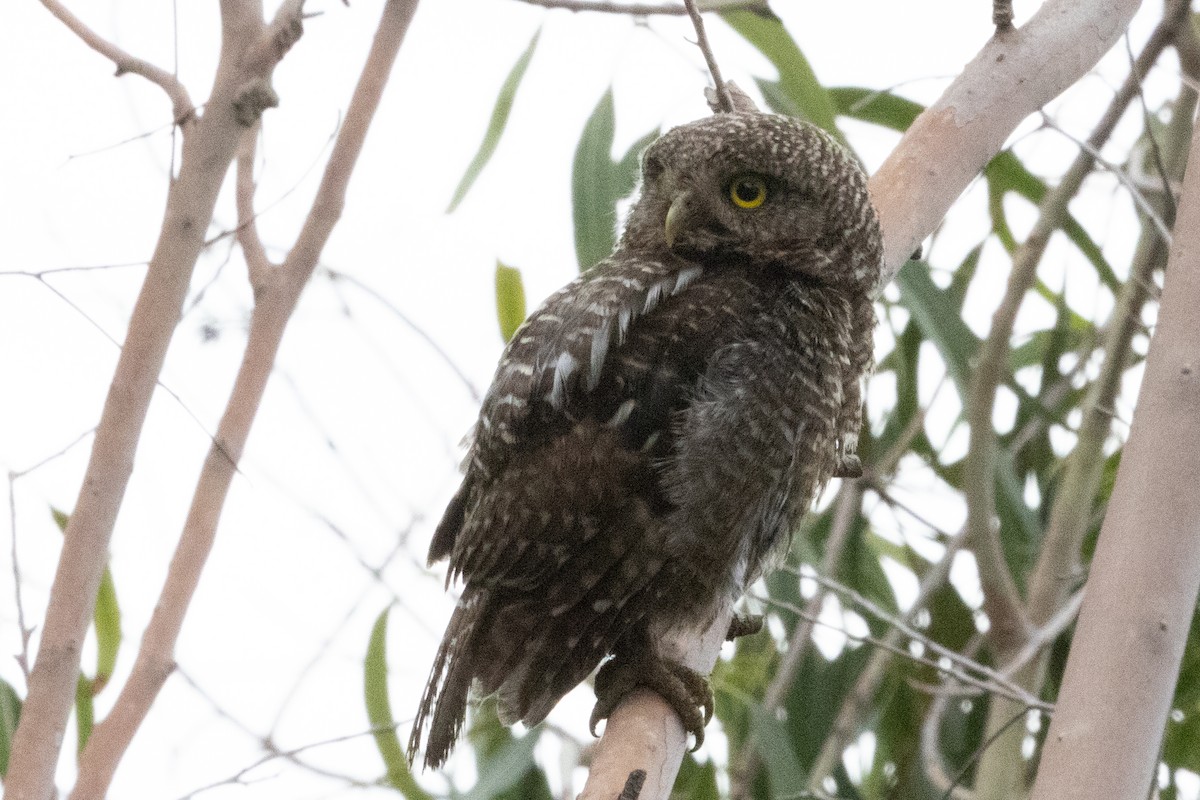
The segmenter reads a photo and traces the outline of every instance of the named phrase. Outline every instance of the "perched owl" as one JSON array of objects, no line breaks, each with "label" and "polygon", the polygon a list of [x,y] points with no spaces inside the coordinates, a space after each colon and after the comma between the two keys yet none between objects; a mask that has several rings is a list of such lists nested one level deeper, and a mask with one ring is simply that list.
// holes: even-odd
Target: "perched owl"
[{"label": "perched owl", "polygon": [[438,651],[411,735],[408,757],[414,758],[427,728],[424,764],[434,768],[445,761],[464,722],[468,691],[475,680],[484,694],[496,693],[502,721],[538,724],[562,697],[611,655],[597,678],[597,722],[635,686],[648,686],[669,701],[699,742],[713,702],[706,679],[658,652],[663,632],[711,623],[716,598],[740,595],[786,544],[817,490],[832,476],[861,473],[855,451],[861,417],[862,383],[872,364],[873,293],[881,274],[881,238],[862,172],[851,156],[823,131],[800,121],[751,111],[717,115],[670,130],[643,153],[641,192],[614,254],[551,296],[517,331],[503,354],[479,416],[463,482],[434,535],[428,560],[449,559],[449,580],[462,579],[462,595]]}]

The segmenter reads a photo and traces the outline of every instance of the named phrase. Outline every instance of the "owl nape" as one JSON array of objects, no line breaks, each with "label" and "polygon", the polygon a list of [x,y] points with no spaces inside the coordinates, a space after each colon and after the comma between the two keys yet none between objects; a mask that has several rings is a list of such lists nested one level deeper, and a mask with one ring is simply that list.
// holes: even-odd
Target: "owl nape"
[{"label": "owl nape", "polygon": [[639,686],[663,695],[699,744],[713,707],[708,679],[681,664],[665,642],[697,635],[712,624],[717,610],[738,597],[783,553],[815,494],[831,477],[861,475],[856,449],[862,410],[862,383],[872,367],[873,294],[880,279],[883,248],[861,168],[830,136],[805,122],[742,110],[717,115],[670,130],[643,153],[641,191],[613,254],[553,295],[513,334],[482,405],[463,479],[432,539],[429,561],[449,559],[448,580],[462,579],[462,594],[436,656],[408,746],[412,760],[425,740],[424,765],[435,768],[446,760],[464,723],[469,691],[497,695],[501,721],[538,724],[562,697],[599,667],[593,726]]}]

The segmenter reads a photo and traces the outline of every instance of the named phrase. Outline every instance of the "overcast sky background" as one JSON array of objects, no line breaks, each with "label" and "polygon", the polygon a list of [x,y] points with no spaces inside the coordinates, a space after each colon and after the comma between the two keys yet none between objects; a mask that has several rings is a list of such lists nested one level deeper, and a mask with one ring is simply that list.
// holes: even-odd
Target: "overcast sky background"
[{"label": "overcast sky background", "polygon": [[[372,621],[393,601],[389,642],[394,714],[410,720],[452,600],[441,591],[442,572],[424,570],[424,553],[442,507],[456,486],[459,449],[502,346],[495,317],[493,272],[497,258],[523,270],[530,308],[576,273],[571,223],[570,164],[584,121],[610,83],[617,99],[617,153],[642,135],[704,115],[705,72],[687,21],[548,11],[513,0],[426,0],[417,11],[322,264],[354,280],[316,275],[292,322],[177,652],[181,673],[170,680],[117,775],[111,798],[174,798],[234,775],[260,758],[259,736],[288,748],[366,731],[361,666]],[[8,3],[0,40],[0,365],[0,469],[22,472],[67,449],[13,484],[16,527],[0,521],[0,675],[24,694],[11,555],[14,536],[27,620],[42,619],[60,543],[48,509],[73,507],[128,315],[159,228],[171,159],[170,108],[160,90],[135,76],[121,77],[35,2]],[[241,255],[225,239],[201,258],[188,304],[149,416],[110,554],[126,634],[115,683],[126,677],[184,519],[195,479],[239,362],[251,300]],[[313,0],[304,36],[275,73],[281,106],[266,113],[257,204],[261,236],[277,258],[291,244],[306,212],[382,6],[380,0]],[[823,83],[884,88],[930,103],[992,33],[986,2],[861,0],[775,3]],[[206,95],[220,44],[215,3],[103,2],[70,4],[93,28],[128,51],[179,73],[198,104]],[[543,31],[499,150],[458,212],[443,213],[454,188],[479,144],[501,82],[538,27]],[[1073,208],[1117,266],[1127,262],[1135,239],[1129,200],[1110,176],[1098,176]],[[200,797],[275,798],[391,795],[387,790],[356,790],[277,761],[250,772],[251,785],[215,787]],[[1082,139],[1128,69],[1123,45],[1049,111],[1060,124]],[[1060,242],[1051,247],[1043,277],[1087,317],[1106,312],[1112,300]],[[951,267],[988,229],[982,192],[968,191],[930,254],[934,266]],[[369,782],[383,773],[370,736],[305,752],[311,763]],[[769,63],[715,18],[709,32],[726,77],[753,87],[752,76],[775,77]],[[1072,142],[1032,120],[1015,135],[1034,168],[1056,177],[1076,152]],[[985,331],[1007,271],[998,245],[991,245],[969,302],[974,330]],[[902,474],[895,492],[915,497],[944,528],[957,529],[962,507],[923,496],[931,481],[917,472]],[[872,170],[886,157],[897,136],[848,121],[844,128]],[[961,449],[966,432],[951,430],[957,407],[944,391],[928,423],[935,442]],[[574,693],[550,718],[583,738],[591,698],[587,690]],[[1176,79],[1172,56],[1146,86],[1153,108]],[[1160,4],[1148,2],[1131,30],[1135,50],[1157,18]],[[232,193],[224,192],[211,233],[232,226]],[[871,391],[877,420],[889,406],[886,380]],[[969,557],[955,573],[969,602],[974,592]],[[1033,212],[1015,201],[1010,213],[1020,235]],[[1117,143],[1135,138],[1141,123],[1128,114]],[[1021,320],[1030,325],[1051,308],[1031,301]],[[456,774],[463,787],[472,779],[469,759],[460,757]],[[74,767],[68,754],[60,766],[60,785],[70,786]],[[119,691],[113,686],[96,699],[99,718]],[[103,265],[106,269],[32,276],[44,270]],[[558,747],[545,738],[538,755],[555,764]],[[923,376],[923,396],[931,397],[940,376]],[[1037,6],[1017,0],[1018,24]],[[708,752],[721,753],[722,737],[709,736]],[[921,536],[896,524],[889,536]]]}]

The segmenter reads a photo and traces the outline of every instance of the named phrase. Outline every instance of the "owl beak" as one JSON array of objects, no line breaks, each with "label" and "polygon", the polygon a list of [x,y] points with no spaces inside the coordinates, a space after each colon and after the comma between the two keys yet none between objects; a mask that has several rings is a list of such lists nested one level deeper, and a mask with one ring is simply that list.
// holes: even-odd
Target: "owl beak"
[{"label": "owl beak", "polygon": [[664,231],[665,239],[668,249],[673,248],[681,233],[688,227],[691,211],[689,207],[690,193],[684,192],[674,197],[665,217],[665,227]]}]

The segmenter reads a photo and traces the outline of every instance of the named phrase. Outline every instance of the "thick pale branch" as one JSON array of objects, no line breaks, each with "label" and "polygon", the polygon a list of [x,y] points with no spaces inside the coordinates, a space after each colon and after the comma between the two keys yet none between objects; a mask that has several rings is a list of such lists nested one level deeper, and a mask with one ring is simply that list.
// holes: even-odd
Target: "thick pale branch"
[{"label": "thick pale branch", "polygon": [[1053,232],[1060,226],[1068,205],[1096,164],[1094,154],[1104,145],[1137,92],[1142,77],[1170,42],[1181,16],[1169,13],[1155,31],[1131,72],[1088,139],[1088,147],[1081,150],[1057,186],[1042,199],[1038,219],[1027,238],[1013,255],[1013,265],[1004,297],[995,314],[989,334],[981,348],[970,389],[969,406],[971,433],[966,466],[969,536],[977,558],[985,595],[985,609],[992,623],[988,638],[999,659],[1006,660],[1021,646],[1028,631],[1028,620],[1003,554],[994,520],[995,435],[991,424],[997,388],[1007,375],[1010,344],[1017,313],[1035,280],[1039,264]]},{"label": "thick pale branch", "polygon": [[[588,780],[577,800],[610,800],[621,795],[632,775],[639,770],[645,773],[637,800],[668,800],[680,765],[687,748],[687,736],[677,715],[663,699],[650,690],[637,690],[626,697],[609,718],[602,738],[596,747]],[[732,605],[725,603],[716,609],[713,621],[704,631],[693,637],[682,637],[663,644],[674,659],[705,675],[710,674],[716,662],[732,617]]]},{"label": "thick pale branch", "polygon": [[1200,137],[1194,135],[1156,329],[1147,360],[1136,411],[1090,571],[1087,592],[1068,659],[1057,709],[1047,735],[1032,797],[1036,800],[1106,797],[1115,800],[1146,798],[1157,768],[1160,745],[1183,652],[1200,588],[1200,496],[1195,489],[1195,476],[1200,473],[1200,339]]},{"label": "thick pale branch", "polygon": [[961,192],[998,151],[1019,123],[1083,76],[1115,44],[1140,4],[1139,0],[1046,0],[1032,19],[1020,28],[996,33],[937,102],[915,121],[899,144],[868,184],[884,230],[885,260],[889,281],[918,245],[936,226]]},{"label": "thick pale branch", "polygon": [[162,88],[172,102],[174,122],[180,126],[194,119],[195,108],[185,87],[175,76],[165,70],[142,59],[133,56],[99,35],[85,24],[57,0],[41,0],[42,4],[58,19],[92,49],[114,63],[117,75],[127,74],[137,74]]}]

